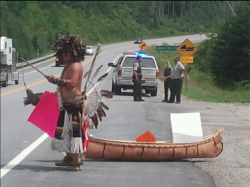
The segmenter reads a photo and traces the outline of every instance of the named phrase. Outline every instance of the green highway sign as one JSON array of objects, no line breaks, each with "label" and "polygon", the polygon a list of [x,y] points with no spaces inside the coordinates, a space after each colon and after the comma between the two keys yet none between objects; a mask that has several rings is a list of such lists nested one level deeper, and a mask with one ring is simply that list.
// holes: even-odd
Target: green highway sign
[{"label": "green highway sign", "polygon": [[173,51],[178,50],[176,49],[180,46],[156,46],[156,50],[161,51]]}]

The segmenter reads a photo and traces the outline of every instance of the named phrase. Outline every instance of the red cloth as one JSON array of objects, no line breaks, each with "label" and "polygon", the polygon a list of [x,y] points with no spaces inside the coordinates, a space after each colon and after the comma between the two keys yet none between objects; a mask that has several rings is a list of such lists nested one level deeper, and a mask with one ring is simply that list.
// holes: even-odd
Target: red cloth
[{"label": "red cloth", "polygon": [[84,136],[84,140],[83,147],[84,152],[86,153],[86,150],[88,146],[89,142],[89,137],[85,122],[84,120],[83,124],[83,128],[82,128]]},{"label": "red cloth", "polygon": [[54,93],[46,91],[41,99],[32,112],[28,119],[29,123],[30,122],[39,128],[43,131],[47,133],[50,137],[54,138],[58,119],[60,111],[58,109],[58,100]]}]

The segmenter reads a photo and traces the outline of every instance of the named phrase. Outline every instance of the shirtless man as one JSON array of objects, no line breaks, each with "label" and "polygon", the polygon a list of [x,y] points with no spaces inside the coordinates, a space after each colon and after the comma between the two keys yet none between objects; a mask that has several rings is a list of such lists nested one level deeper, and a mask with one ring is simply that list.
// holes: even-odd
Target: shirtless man
[{"label": "shirtless man", "polygon": [[[66,64],[65,69],[64,67],[61,77],[61,79],[65,82],[61,83],[66,85],[61,87],[60,88],[62,98],[63,96],[66,100],[68,98],[72,98],[75,96],[80,96],[82,95],[81,88],[82,84],[83,68],[81,63],[79,62],[70,62],[72,61],[72,57],[71,53],[65,53],[67,54],[63,55],[63,58]],[[59,79],[54,77],[55,76],[48,75],[50,76],[45,76],[48,81],[52,83],[56,84],[58,84],[53,82],[60,80]]]},{"label": "shirtless man", "polygon": [[[85,59],[84,57],[86,50],[85,46],[81,45],[81,42],[73,41],[74,36],[69,36],[67,35],[69,42],[65,42],[65,35],[63,40],[61,40],[60,46],[64,46],[57,51],[58,55],[62,55],[66,65],[62,72],[61,77],[57,78],[51,75],[45,76],[48,81],[53,84],[57,84],[57,97],[62,99],[58,101],[62,106],[58,120],[55,136],[51,143],[52,150],[56,150],[60,152],[66,152],[66,156],[64,158],[62,162],[54,163],[58,166],[67,166],[67,169],[75,171],[81,170],[82,161],[81,158],[81,154],[83,154],[83,141],[84,139],[81,126],[82,124],[82,98],[81,100],[82,92],[81,90],[83,74],[83,69],[82,65],[80,61]],[[54,45],[54,49],[58,49],[57,46],[59,42]]]}]

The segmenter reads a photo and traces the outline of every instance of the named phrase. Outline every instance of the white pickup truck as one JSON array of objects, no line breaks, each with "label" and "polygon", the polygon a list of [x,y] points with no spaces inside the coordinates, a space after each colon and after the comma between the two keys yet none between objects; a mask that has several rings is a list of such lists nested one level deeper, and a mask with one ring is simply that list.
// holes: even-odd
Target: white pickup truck
[{"label": "white pickup truck", "polygon": [[125,90],[129,89],[133,89],[133,84],[132,80],[133,72],[133,65],[136,60],[138,53],[142,56],[141,66],[142,74],[142,89],[144,89],[146,94],[151,94],[151,96],[156,96],[157,94],[157,90],[159,78],[159,69],[156,62],[155,58],[152,56],[147,55],[146,53],[138,52],[124,52],[121,56],[112,63],[109,63],[108,66],[113,67],[114,67],[112,78],[112,91],[116,93],[114,94],[120,95],[121,93],[121,89]]}]

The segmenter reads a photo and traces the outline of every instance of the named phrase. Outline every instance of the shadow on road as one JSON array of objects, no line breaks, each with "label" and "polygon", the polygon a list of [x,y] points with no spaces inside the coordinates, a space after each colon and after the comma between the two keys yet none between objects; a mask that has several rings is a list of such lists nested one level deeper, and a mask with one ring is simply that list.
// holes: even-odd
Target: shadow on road
[{"label": "shadow on road", "polygon": [[186,163],[185,162],[189,163],[204,162],[210,162],[206,160],[197,160],[199,159],[195,160],[173,160],[157,161],[131,161],[117,160],[99,159],[90,159],[86,158],[88,159],[83,160],[83,162],[128,162],[132,163],[137,162],[142,162],[140,163],[145,162],[145,163],[152,162],[176,162],[180,163],[182,162]]},{"label": "shadow on road", "polygon": [[[34,162],[37,162],[34,165],[28,164],[27,165],[21,164],[14,167],[13,170],[29,170],[35,172],[40,172],[42,171],[45,172],[60,171],[71,172],[67,170],[66,171],[65,167],[58,167],[54,165],[55,162],[59,162],[61,160],[34,160]],[[133,163],[137,162],[144,163],[154,163],[158,162],[163,163],[161,162],[178,163],[187,163],[206,162],[211,162],[207,160],[198,160],[200,159],[192,160],[175,160],[157,161],[130,161],[114,160],[110,160],[104,159],[106,160],[98,159],[86,159],[82,161],[84,162],[83,163],[89,162],[98,163],[96,162],[111,163],[116,163],[114,162],[121,163],[119,162]],[[47,163],[51,163],[50,166],[45,166],[43,165]],[[1,168],[2,168],[6,165],[2,165],[1,163]]]},{"label": "shadow on road", "polygon": [[[58,167],[53,164],[53,166],[44,166],[41,164],[39,165],[19,165],[15,166],[12,170],[29,170],[34,172],[38,172],[45,171],[43,172],[59,171],[65,171],[67,172],[67,170],[66,170],[62,167]],[[2,168],[2,165],[1,166]]]},{"label": "shadow on road", "polygon": [[[121,92],[121,94],[117,95],[114,93],[112,94],[115,96],[119,96],[117,97],[122,96],[129,96],[133,97],[133,92]],[[150,97],[152,96],[142,93],[142,97]]]}]

